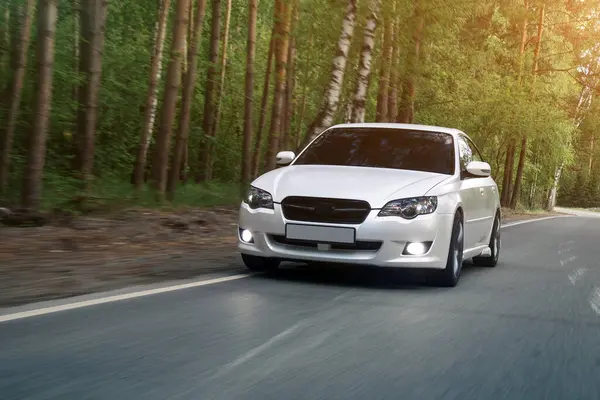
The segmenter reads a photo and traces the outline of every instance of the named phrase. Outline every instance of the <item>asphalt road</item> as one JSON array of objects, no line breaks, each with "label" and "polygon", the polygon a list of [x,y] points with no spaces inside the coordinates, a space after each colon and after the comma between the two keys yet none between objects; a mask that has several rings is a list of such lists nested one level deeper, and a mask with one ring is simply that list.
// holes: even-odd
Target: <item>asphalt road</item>
[{"label": "asphalt road", "polygon": [[460,284],[451,290],[422,285],[419,276],[407,276],[352,268],[320,270],[285,269],[273,277],[255,276],[227,282],[0,323],[0,399],[12,399],[358,399],[600,399],[600,220],[586,217],[568,217],[504,228],[502,261],[495,270],[466,266]]}]

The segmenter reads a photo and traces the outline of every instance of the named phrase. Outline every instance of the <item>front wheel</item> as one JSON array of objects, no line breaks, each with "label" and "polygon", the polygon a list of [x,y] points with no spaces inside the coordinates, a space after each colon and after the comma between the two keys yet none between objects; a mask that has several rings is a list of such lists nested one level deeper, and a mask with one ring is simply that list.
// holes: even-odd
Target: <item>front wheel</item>
[{"label": "front wheel", "polygon": [[454,219],[450,242],[449,250],[446,267],[443,270],[434,272],[434,279],[437,285],[445,287],[455,287],[458,283],[461,274],[463,261],[464,241],[464,227],[461,215],[457,213]]},{"label": "front wheel", "polygon": [[498,264],[500,250],[501,246],[500,224],[500,216],[496,215],[493,226],[489,245],[491,252],[491,256],[487,257],[474,257],[473,261],[475,265],[487,267],[494,267]]},{"label": "front wheel", "polygon": [[279,267],[280,261],[276,259],[269,258],[251,255],[245,254],[241,254],[242,259],[246,267],[250,270],[256,272],[267,272],[275,270]]}]

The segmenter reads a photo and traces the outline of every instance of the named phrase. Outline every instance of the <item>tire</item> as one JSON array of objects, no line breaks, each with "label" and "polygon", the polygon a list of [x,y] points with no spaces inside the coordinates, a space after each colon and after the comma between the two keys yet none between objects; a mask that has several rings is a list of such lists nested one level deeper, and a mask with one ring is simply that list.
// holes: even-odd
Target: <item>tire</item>
[{"label": "tire", "polygon": [[454,219],[452,230],[447,262],[445,269],[434,272],[434,280],[436,285],[444,287],[455,287],[459,281],[462,269],[464,245],[464,226],[461,214],[457,213]]},{"label": "tire", "polygon": [[493,268],[497,265],[499,259],[499,255],[501,247],[500,220],[500,216],[497,214],[495,218],[492,230],[492,233],[489,246],[491,250],[491,257],[482,257],[478,256],[473,258],[473,263],[478,266]]},{"label": "tire", "polygon": [[241,254],[242,259],[246,267],[250,270],[256,272],[268,272],[276,270],[279,267],[280,261],[276,259],[262,257],[245,254]]}]

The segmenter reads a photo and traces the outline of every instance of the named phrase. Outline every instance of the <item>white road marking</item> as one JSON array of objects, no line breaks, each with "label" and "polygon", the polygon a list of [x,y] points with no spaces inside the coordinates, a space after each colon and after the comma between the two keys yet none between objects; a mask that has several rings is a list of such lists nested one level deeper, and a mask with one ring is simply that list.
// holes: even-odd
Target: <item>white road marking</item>
[{"label": "white road marking", "polygon": [[600,315],[600,288],[596,287],[592,293],[589,299],[589,303],[592,309],[596,314]]},{"label": "white road marking", "polygon": [[282,332],[274,336],[264,343],[252,349],[244,354],[233,361],[227,364],[221,368],[213,375],[211,379],[221,376],[234,368],[243,364],[255,357],[269,348],[278,342],[283,340],[297,330],[301,325],[301,323],[296,323],[296,324]]},{"label": "white road marking", "polygon": [[572,251],[573,248],[570,246],[566,247],[565,247],[558,250],[558,254],[561,255],[566,252],[568,252]]},{"label": "white road marking", "polygon": [[567,216],[550,216],[552,217],[536,218],[528,219],[523,221],[519,221],[502,225],[501,228],[506,228],[520,225],[530,223],[543,221],[553,219],[569,217]]},{"label": "white road marking", "polygon": [[578,259],[578,258],[579,257],[574,255],[566,259],[561,259],[560,262],[561,266],[565,266],[565,265],[570,263]]},{"label": "white road marking", "polygon": [[229,276],[177,285],[170,286],[124,294],[95,299],[50,307],[41,308],[12,314],[0,315],[0,323],[3,322],[43,315],[102,304],[142,297],[163,293],[210,285],[220,283],[246,278],[253,274],[239,274],[237,275]]},{"label": "white road marking", "polygon": [[570,274],[569,273],[568,277],[572,285],[575,285],[578,280],[583,277],[586,272],[587,272],[587,268],[578,268]]}]

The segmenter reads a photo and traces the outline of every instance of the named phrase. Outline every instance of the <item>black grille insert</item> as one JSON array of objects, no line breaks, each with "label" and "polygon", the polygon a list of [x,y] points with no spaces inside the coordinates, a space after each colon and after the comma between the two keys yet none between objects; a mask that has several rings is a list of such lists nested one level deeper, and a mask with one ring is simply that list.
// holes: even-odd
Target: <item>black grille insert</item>
[{"label": "black grille insert", "polygon": [[371,209],[368,202],[360,200],[338,199],[310,197],[291,196],[284,198],[281,204],[283,213],[286,219],[298,221],[327,223],[346,224],[360,224],[366,219]]},{"label": "black grille insert", "polygon": [[[367,251],[376,251],[380,249],[382,245],[382,241],[358,241],[353,244],[347,244],[343,243],[331,244],[331,249],[336,250],[344,250]],[[316,249],[318,244],[317,242],[300,240],[288,239],[284,236],[280,235],[271,235],[271,238],[276,242],[281,244],[294,246],[307,248]]]}]

